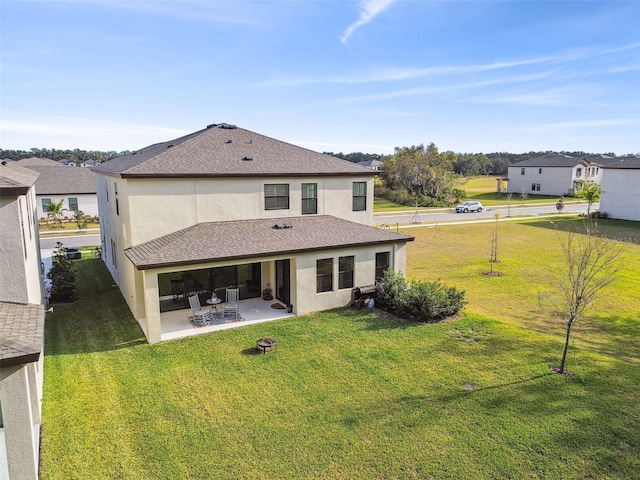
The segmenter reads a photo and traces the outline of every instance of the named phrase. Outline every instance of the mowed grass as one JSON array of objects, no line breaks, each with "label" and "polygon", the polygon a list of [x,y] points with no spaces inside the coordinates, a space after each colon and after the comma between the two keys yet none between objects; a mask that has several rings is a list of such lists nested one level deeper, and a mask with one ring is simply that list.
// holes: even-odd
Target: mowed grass
[{"label": "mowed grass", "polygon": [[[479,177],[470,177],[462,180],[458,187],[464,190],[467,195],[465,200],[477,200],[488,206],[500,205],[504,205],[508,203],[507,193],[497,193],[497,176],[481,176]],[[525,205],[533,205],[541,203],[550,203],[555,202],[560,198],[556,196],[538,195],[533,195],[527,191],[525,200],[519,193],[513,193],[511,201],[513,206],[524,204]],[[566,202],[572,199],[565,199]]]},{"label": "mowed grass", "polygon": [[[556,230],[544,222],[504,223],[499,226],[499,279],[481,275],[488,268],[490,226],[457,226],[410,230],[417,240],[409,244],[408,277],[412,279],[441,279],[466,290],[469,304],[460,319],[432,325],[411,324],[376,310],[341,309],[149,346],[104,267],[95,259],[76,261],[82,300],[72,305],[57,305],[46,321],[45,376],[41,455],[41,479],[258,478],[285,479],[426,478],[637,478],[640,467],[640,317],[640,251],[638,226],[627,222],[605,222],[609,235],[625,241],[625,266],[617,282],[577,327],[568,364],[575,376],[567,378],[549,374],[549,365],[557,364],[562,346],[562,327],[548,309],[538,307],[538,292],[548,293],[561,266]],[[278,339],[277,351],[263,356],[255,352],[255,340],[268,335]]]}]

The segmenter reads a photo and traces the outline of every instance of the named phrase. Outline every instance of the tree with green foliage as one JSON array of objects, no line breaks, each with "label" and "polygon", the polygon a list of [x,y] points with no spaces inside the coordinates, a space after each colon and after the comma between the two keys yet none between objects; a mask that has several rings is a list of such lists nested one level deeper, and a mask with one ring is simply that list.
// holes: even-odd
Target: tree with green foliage
[{"label": "tree with green foliage", "polygon": [[51,279],[51,288],[49,301],[53,303],[69,303],[78,300],[79,296],[76,282],[74,266],[72,262],[66,255],[66,251],[61,242],[57,242],[56,248],[53,259],[52,267],[47,274],[47,278]]},{"label": "tree with green foliage", "polygon": [[81,210],[77,210],[76,212],[75,210],[73,217],[76,224],[79,230],[81,231],[85,228],[86,228],[90,218],[82,211]]},{"label": "tree with green foliage", "polygon": [[567,236],[560,239],[566,269],[559,281],[560,309],[566,322],[565,333],[565,339],[560,366],[553,371],[563,374],[568,373],[565,369],[566,359],[573,326],[595,300],[599,293],[615,279],[620,269],[619,258],[621,254],[619,247],[597,232],[589,219],[585,219],[585,234],[579,234],[571,231]]},{"label": "tree with green foliage", "polygon": [[64,200],[62,199],[58,202],[52,202],[46,206],[47,216],[53,222],[54,226],[61,227],[63,220],[63,212],[68,210],[63,208]]},{"label": "tree with green foliage", "polygon": [[580,181],[577,186],[576,191],[576,197],[586,200],[588,204],[587,212],[587,216],[590,215],[590,211],[592,204],[600,200],[601,190],[600,185],[594,182]]}]

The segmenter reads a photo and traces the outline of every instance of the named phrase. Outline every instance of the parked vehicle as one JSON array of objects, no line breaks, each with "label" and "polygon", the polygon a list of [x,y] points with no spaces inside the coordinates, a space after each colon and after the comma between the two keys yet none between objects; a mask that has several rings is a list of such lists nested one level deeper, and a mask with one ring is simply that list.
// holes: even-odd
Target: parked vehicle
[{"label": "parked vehicle", "polygon": [[72,260],[77,259],[81,259],[81,252],[78,247],[67,247],[66,250],[66,254],[67,258]]},{"label": "parked vehicle", "polygon": [[477,201],[468,201],[456,206],[455,212],[457,213],[480,212],[483,210],[483,206],[481,202]]}]

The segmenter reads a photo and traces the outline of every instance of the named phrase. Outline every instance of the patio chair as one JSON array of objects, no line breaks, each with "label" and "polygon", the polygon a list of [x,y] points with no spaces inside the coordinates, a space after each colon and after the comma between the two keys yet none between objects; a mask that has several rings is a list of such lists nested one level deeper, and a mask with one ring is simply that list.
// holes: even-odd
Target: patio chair
[{"label": "patio chair", "polygon": [[177,303],[180,297],[184,297],[184,284],[182,280],[183,279],[170,279],[171,288],[173,296],[173,303]]},{"label": "patio chair", "polygon": [[205,325],[214,320],[213,313],[209,310],[202,309],[200,304],[198,295],[196,294],[188,297],[192,312],[194,325]]},{"label": "patio chair", "polygon": [[239,303],[239,288],[226,288],[226,302],[223,308],[223,316],[225,317],[233,315],[232,319],[238,317]]}]

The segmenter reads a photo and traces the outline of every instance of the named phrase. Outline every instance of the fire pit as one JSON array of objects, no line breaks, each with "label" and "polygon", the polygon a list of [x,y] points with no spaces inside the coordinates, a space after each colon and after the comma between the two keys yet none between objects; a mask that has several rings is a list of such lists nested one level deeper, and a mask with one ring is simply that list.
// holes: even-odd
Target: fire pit
[{"label": "fire pit", "polygon": [[267,337],[259,339],[256,344],[259,351],[264,354],[273,351],[276,345],[276,340],[272,338]]}]

